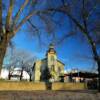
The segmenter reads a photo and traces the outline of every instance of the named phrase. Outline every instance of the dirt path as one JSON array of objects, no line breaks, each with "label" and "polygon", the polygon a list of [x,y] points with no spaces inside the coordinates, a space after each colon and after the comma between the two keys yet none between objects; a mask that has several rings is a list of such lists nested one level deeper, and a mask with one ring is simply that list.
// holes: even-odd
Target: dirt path
[{"label": "dirt path", "polygon": [[100,100],[100,93],[98,93],[95,91],[90,91],[84,90],[86,91],[0,91],[0,100]]}]

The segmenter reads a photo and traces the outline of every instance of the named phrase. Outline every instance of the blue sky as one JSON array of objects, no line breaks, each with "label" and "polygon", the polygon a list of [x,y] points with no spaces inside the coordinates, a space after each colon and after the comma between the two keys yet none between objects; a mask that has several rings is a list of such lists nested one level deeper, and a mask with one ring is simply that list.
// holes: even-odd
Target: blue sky
[{"label": "blue sky", "polygon": [[[92,70],[93,71],[94,66],[95,68],[95,63],[92,59],[92,53],[90,47],[87,42],[86,39],[78,34],[73,36],[72,36],[64,40],[62,43],[55,46],[55,49],[57,53],[58,59],[62,61],[64,64],[65,62],[65,70],[77,69],[81,70],[90,71]],[[25,32],[21,31],[22,29],[16,34],[16,35],[13,39],[13,41],[15,45],[16,48],[25,50],[26,52],[30,52],[34,54],[35,54],[35,56],[39,59],[41,59],[45,57],[45,54],[48,49],[49,44],[53,42],[49,40],[50,39],[46,37],[45,34],[42,36],[45,36],[41,38],[42,40],[42,41],[46,42],[46,45],[45,46],[40,43],[41,41],[38,40],[38,37],[34,36],[33,37],[31,40],[29,36],[27,35],[30,33],[26,34]],[[63,30],[62,29],[58,29],[57,34],[59,34],[59,37],[61,37],[63,33]],[[23,28],[25,27],[23,24]],[[48,39],[43,39],[46,38]]]},{"label": "blue sky", "polygon": [[[56,45],[55,48],[57,53],[58,59],[65,63],[65,68],[66,70],[75,69],[83,70],[88,71],[93,71],[93,69],[96,65],[94,61],[92,59],[92,52],[90,47],[86,39],[78,30],[76,34],[74,35],[65,39],[62,43]],[[39,41],[38,37],[36,36],[37,32],[32,31],[31,27],[28,22],[25,23],[17,33],[13,39],[12,40],[15,45],[16,48],[20,50],[21,49],[27,52],[31,52],[33,54],[39,59],[41,59],[45,57],[45,54],[48,49],[49,44],[52,43],[52,40],[55,41],[53,37],[51,35],[47,35],[48,33],[45,29],[46,26],[44,24],[37,16],[33,16],[31,19],[34,23],[39,29],[41,26],[40,33],[42,34],[41,37],[41,41]],[[55,31],[50,34],[56,34],[57,36],[57,41],[63,37],[64,35],[69,33],[73,28],[73,27],[69,21],[69,19],[65,16],[62,14],[56,13],[53,18],[56,21],[61,21],[61,22],[60,26],[58,25],[55,26]],[[21,15],[20,20],[24,17],[23,14],[27,13],[28,13],[28,8],[30,7],[27,7],[23,12]],[[14,15],[23,1],[19,3],[18,2],[18,6],[15,6],[14,13]],[[41,7],[40,5],[39,9],[44,7],[43,5],[46,3],[41,2]],[[39,43],[42,42],[46,44],[46,45]],[[6,16],[6,14],[5,12],[3,16]],[[28,31],[31,30],[31,32]],[[45,1],[47,0],[43,0]],[[32,35],[29,35],[30,34]]]}]

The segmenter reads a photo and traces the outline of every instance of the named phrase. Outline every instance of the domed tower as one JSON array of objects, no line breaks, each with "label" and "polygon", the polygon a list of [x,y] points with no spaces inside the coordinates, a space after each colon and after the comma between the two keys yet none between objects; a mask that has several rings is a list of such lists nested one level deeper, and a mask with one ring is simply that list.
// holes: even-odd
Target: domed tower
[{"label": "domed tower", "polygon": [[53,82],[62,80],[60,78],[60,76],[64,75],[64,65],[61,61],[57,59],[56,50],[55,52],[54,46],[55,45],[51,44],[50,43],[49,48],[46,53],[46,58],[45,58],[41,60],[36,61],[34,65],[34,71],[33,69],[34,73],[33,76],[33,80],[37,82],[38,81],[43,81],[47,82],[48,81]]},{"label": "domed tower", "polygon": [[51,44],[50,43],[49,48],[46,54],[47,61],[47,65],[50,72],[52,78],[55,80],[56,75],[57,71],[57,66],[56,68],[57,64],[57,57],[56,52],[54,48],[54,46],[55,45]]}]

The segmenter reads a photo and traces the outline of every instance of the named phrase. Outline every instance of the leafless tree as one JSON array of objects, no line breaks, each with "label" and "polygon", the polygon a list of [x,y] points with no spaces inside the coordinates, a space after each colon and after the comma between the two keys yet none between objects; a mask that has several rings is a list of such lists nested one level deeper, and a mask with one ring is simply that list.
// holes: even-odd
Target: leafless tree
[{"label": "leafless tree", "polygon": [[33,73],[32,74],[32,69],[33,65],[36,60],[37,59],[35,55],[34,55],[29,52],[25,52],[27,51],[21,50],[13,49],[13,53],[10,54],[10,52],[7,53],[9,53],[8,57],[9,56],[8,58],[11,58],[7,60],[9,60],[9,64],[7,65],[6,66],[6,67],[9,71],[9,75],[8,76],[10,81],[12,74],[13,76],[13,73],[15,68],[19,68],[21,70],[17,71],[21,74],[20,75],[18,74],[21,81],[23,77],[23,71],[25,71],[29,74],[30,78],[30,82],[31,81],[31,77]]},{"label": "leafless tree", "polygon": [[[36,15],[40,17],[45,23],[45,27],[48,31],[50,33],[57,28],[55,28],[55,23],[58,24],[59,22],[54,21],[52,18],[54,14],[58,12],[61,13],[62,13],[68,17],[73,26],[75,26],[75,28],[78,28],[77,32],[82,33],[86,38],[86,39],[91,47],[91,48],[93,55],[94,60],[97,62],[98,67],[99,87],[99,92],[100,90],[100,57],[97,51],[97,43],[99,43],[100,37],[99,33],[100,31],[100,24],[99,19],[98,19],[100,15],[99,10],[99,9],[98,5],[100,4],[100,0],[46,0],[47,1],[43,2],[44,4],[46,3],[45,7],[43,4],[43,8],[41,7],[40,6],[42,2],[41,0],[38,4],[37,3],[38,2],[34,2],[35,0],[32,0],[32,1],[34,5],[32,6],[31,13],[30,13],[19,22],[19,16],[21,16],[22,12],[28,4],[29,2],[29,0],[25,0],[25,1],[19,9],[15,16],[14,15],[14,20],[12,17],[13,14],[12,13],[14,4],[14,0],[10,0],[10,3],[6,19],[6,22],[3,26],[2,14],[3,13],[2,6],[2,1],[4,0],[0,0],[0,68],[2,68],[3,59],[5,55],[5,54],[8,44],[12,37],[16,36],[15,35],[19,30],[23,24],[27,21],[29,22],[33,29],[34,28],[36,31],[38,28],[38,27],[34,25],[33,20],[32,22],[33,17],[30,21],[30,18],[34,15]],[[66,33],[64,37],[68,37],[71,35],[69,34],[74,32],[72,30],[67,36]],[[58,2],[59,1],[61,3],[56,3],[56,1]],[[38,5],[38,7],[36,7],[36,3]],[[60,19],[60,22],[62,22],[61,20],[64,18]],[[64,40],[66,38],[63,38],[63,39]],[[39,0],[36,0],[37,1]],[[37,8],[39,9],[36,9]]]},{"label": "leafless tree", "polygon": [[84,35],[86,39],[88,42],[88,43],[91,47],[92,52],[93,54],[93,58],[96,62],[98,66],[98,74],[99,82],[99,86],[98,90],[100,91],[100,56],[97,51],[97,45],[100,44],[99,42],[100,38],[100,34],[99,36],[100,30],[100,22],[99,20],[100,14],[99,10],[100,11],[99,7],[100,1],[98,0],[93,0],[95,1],[91,0],[59,0],[61,1],[61,5],[56,8],[52,7],[50,7],[52,8],[48,10],[51,11],[51,12],[55,10],[55,13],[60,12],[58,13],[62,13],[67,16],[72,24],[73,25],[77,28],[78,28],[77,32],[79,32]]},{"label": "leafless tree", "polygon": [[[37,32],[39,28],[40,27],[38,27],[34,24],[29,23],[31,22],[30,20],[31,16],[33,20],[34,18],[32,17],[36,16],[40,16],[39,15],[40,12],[41,14],[47,12],[47,10],[45,6],[44,8],[45,0],[43,2],[40,0],[20,0],[22,1],[18,0],[7,0],[9,1],[4,0],[0,0],[0,72],[2,67],[4,57],[8,46],[8,44],[11,40],[16,34],[22,26],[24,24],[27,22],[33,27],[34,31],[33,33],[35,34],[36,33],[39,37],[39,32]],[[19,7],[18,10],[14,10],[18,7]],[[6,8],[6,13],[4,9]],[[49,26],[49,22],[50,22],[49,20],[48,24]],[[24,13],[25,15],[22,14]],[[50,25],[49,28],[50,30]],[[28,10],[27,8],[28,6]],[[33,31],[32,29],[31,31]],[[30,33],[29,31],[28,33]],[[6,14],[8,15],[5,15]]]}]

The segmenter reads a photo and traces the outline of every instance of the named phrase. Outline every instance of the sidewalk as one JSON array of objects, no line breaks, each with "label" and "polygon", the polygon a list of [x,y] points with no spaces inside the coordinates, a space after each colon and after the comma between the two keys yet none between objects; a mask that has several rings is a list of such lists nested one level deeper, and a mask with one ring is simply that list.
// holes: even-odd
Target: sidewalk
[{"label": "sidewalk", "polygon": [[100,93],[99,93],[96,91],[82,90],[78,91],[80,90],[76,90],[72,91],[73,90],[67,91],[51,91],[47,90],[49,91],[0,91],[0,100],[100,100]]}]

